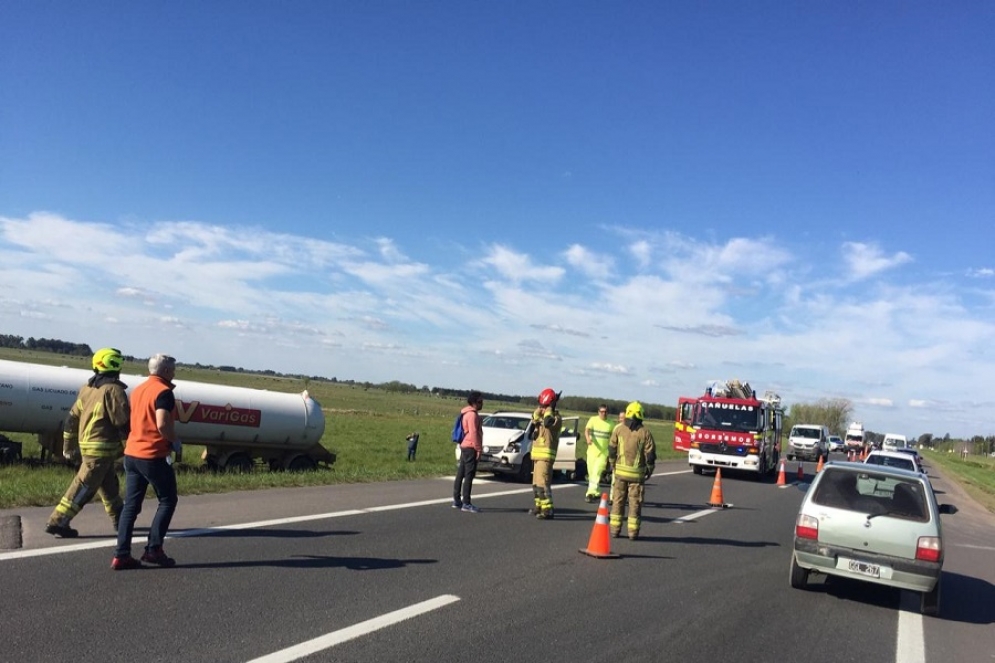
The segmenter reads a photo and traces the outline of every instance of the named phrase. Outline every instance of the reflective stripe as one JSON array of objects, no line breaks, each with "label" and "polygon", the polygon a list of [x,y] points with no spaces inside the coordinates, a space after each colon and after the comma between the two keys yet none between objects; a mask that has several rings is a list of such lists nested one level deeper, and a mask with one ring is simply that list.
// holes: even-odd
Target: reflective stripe
[{"label": "reflective stripe", "polygon": [[614,471],[616,476],[627,481],[643,481],[646,469],[642,466],[628,466],[620,463],[616,463]]}]

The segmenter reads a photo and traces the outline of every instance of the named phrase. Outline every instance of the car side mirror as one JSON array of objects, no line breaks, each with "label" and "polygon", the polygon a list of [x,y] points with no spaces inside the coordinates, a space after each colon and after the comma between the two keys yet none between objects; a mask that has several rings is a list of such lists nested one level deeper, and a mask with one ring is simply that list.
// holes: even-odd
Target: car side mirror
[{"label": "car side mirror", "polygon": [[955,514],[958,512],[958,508],[952,504],[940,504],[938,508],[940,514]]}]

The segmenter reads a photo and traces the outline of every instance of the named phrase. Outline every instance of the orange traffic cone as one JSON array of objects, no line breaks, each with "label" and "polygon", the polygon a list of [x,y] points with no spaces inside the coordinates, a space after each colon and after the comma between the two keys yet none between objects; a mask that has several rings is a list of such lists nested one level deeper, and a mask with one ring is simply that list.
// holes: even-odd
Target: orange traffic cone
[{"label": "orange traffic cone", "polygon": [[776,485],[783,488],[787,486],[786,480],[785,467],[785,462],[783,458],[780,461],[780,465],[779,472]]},{"label": "orange traffic cone", "polygon": [[620,556],[610,552],[610,537],[608,503],[608,494],[603,492],[600,502],[595,523],[592,530],[587,548],[579,550],[579,552],[598,558],[617,558]]},{"label": "orange traffic cone", "polygon": [[820,473],[824,468],[824,463],[823,456],[820,455],[818,461],[816,469],[816,474]]},{"label": "orange traffic cone", "polygon": [[715,477],[712,488],[710,499],[707,505],[713,507],[719,507],[724,508],[729,505],[724,503],[721,484],[721,468],[717,468]]},{"label": "orange traffic cone", "polygon": [[799,481],[803,481],[804,479],[804,472],[803,465],[801,461],[800,460],[798,465],[797,472],[797,477]]}]

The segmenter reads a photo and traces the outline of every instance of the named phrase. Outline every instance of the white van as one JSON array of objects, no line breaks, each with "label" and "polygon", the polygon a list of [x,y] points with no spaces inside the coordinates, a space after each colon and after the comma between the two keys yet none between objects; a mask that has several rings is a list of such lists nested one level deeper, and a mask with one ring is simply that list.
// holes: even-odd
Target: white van
[{"label": "white van", "polygon": [[887,451],[894,451],[908,447],[908,442],[906,436],[899,434],[887,433],[884,438],[882,444],[882,450]]},{"label": "white van", "polygon": [[789,436],[787,458],[790,461],[796,458],[803,460],[816,461],[820,459],[828,460],[829,450],[828,446],[830,434],[827,426],[819,425],[799,424],[792,427]]}]

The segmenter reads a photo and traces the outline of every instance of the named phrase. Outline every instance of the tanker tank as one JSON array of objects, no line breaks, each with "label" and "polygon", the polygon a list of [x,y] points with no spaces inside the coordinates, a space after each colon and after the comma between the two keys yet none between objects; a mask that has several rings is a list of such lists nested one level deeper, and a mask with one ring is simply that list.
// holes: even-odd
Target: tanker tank
[{"label": "tanker tank", "polygon": [[[335,456],[319,444],[326,425],[320,405],[307,393],[284,393],[182,380],[174,380],[176,430],[183,442],[205,445],[205,462],[212,468],[245,471],[253,467],[255,459],[260,459],[272,469],[304,470],[335,462]],[[78,390],[93,374],[86,370],[4,360],[0,360],[0,431],[37,434],[40,445],[56,457],[62,457],[62,424],[75,400]],[[130,389],[146,380],[148,376],[122,374],[121,379]]]}]

